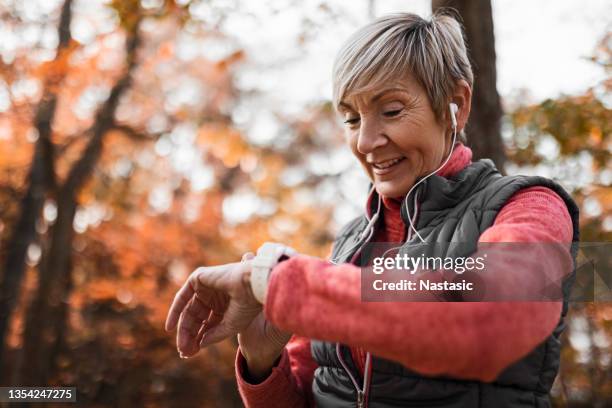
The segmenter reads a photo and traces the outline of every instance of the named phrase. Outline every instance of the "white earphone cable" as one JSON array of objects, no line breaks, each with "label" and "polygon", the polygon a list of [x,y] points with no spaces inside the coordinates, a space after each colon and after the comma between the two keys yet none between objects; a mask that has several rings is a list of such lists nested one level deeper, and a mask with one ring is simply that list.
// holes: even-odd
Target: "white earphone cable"
[{"label": "white earphone cable", "polygon": [[[356,248],[360,246],[364,242],[368,242],[371,238],[373,234],[374,230],[374,225],[378,218],[382,208],[382,200],[379,194],[378,198],[377,211],[373,214],[372,218],[368,218],[366,213],[366,218],[368,222],[365,229],[360,233],[357,243],[351,246],[349,250],[345,251],[341,254],[334,257],[331,261],[332,263],[337,264],[337,260],[345,255],[345,254],[350,253]],[[371,195],[375,188],[373,185],[369,192],[368,196]]]},{"label": "white earphone cable", "polygon": [[[419,181],[412,187],[408,193],[405,198],[406,209],[408,212],[408,198],[413,189],[421,183],[444,167],[450,159],[453,152],[456,140],[456,128],[457,127],[453,126],[453,140],[449,154],[446,159],[438,168],[428,175]],[[415,228],[410,216],[408,218],[410,227],[423,244],[425,241]]]}]

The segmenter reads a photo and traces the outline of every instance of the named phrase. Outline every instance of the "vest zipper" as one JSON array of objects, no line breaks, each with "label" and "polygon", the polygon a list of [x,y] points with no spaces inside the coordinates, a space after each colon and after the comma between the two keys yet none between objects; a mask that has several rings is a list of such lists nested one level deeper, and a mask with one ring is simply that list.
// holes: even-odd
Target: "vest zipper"
[{"label": "vest zipper", "polygon": [[357,404],[358,408],[363,408],[364,406],[364,392],[360,390],[358,390],[357,393]]},{"label": "vest zipper", "polygon": [[[367,408],[367,401],[365,400],[367,383],[367,371],[365,371],[364,380],[364,384],[362,388],[360,388],[355,378],[349,369],[344,360],[342,356],[340,343],[336,343],[336,351],[337,357],[340,362],[342,367],[349,377],[357,393],[357,408]],[[350,263],[354,264],[360,254],[362,247],[368,243],[370,239],[375,235],[372,232],[367,239],[361,244],[357,250],[350,259]],[[369,368],[370,358],[370,354],[368,351],[366,361],[366,370],[370,369]]]},{"label": "vest zipper", "polygon": [[[360,388],[355,378],[352,374],[345,362],[342,356],[340,343],[336,343],[336,351],[337,357],[340,362],[343,369],[345,370],[357,392],[357,408],[367,408],[368,404],[367,403],[366,396],[368,396],[371,379],[370,370],[371,360],[371,356],[370,352],[367,352],[366,357],[366,362],[364,372],[363,387]],[[351,263],[354,263],[362,248],[374,236],[373,232],[364,243],[363,242],[351,258]],[[414,224],[418,215],[419,208],[418,201],[418,190],[415,196],[415,212],[412,219]],[[406,242],[410,241],[413,236],[413,232],[411,228],[408,228],[408,230]]]},{"label": "vest zipper", "polygon": [[369,352],[367,353],[365,369],[364,370],[364,376],[363,387],[359,387],[357,381],[349,369],[344,360],[342,356],[340,343],[336,343],[336,351],[337,357],[346,373],[347,373],[356,390],[357,394],[357,408],[363,408],[367,407],[367,402],[365,398],[370,381],[370,375],[369,371],[371,362],[371,356]]}]

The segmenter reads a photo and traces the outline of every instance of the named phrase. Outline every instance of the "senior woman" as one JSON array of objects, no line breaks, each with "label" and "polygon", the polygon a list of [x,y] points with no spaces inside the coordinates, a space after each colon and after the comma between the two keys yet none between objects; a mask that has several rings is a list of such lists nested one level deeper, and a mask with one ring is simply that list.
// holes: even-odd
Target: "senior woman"
[{"label": "senior woman", "polygon": [[[240,393],[247,407],[348,406],[392,407],[397,406],[458,407],[550,407],[549,393],[559,365],[560,340],[571,282],[575,272],[575,244],[578,240],[578,211],[574,202],[557,183],[541,177],[501,176],[490,160],[471,161],[472,151],[464,145],[463,131],[470,113],[473,77],[460,25],[451,16],[435,15],[429,20],[404,12],[383,17],[358,30],[341,48],[333,69],[334,104],[345,121],[346,142],[372,182],[364,214],[343,227],[334,244],[331,262],[300,254],[280,244],[265,243],[255,256],[250,253],[234,264],[196,269],[177,294],[165,325],[169,331],[178,326],[177,345],[182,357],[192,356],[200,349],[238,333],[239,347],[236,359],[236,375]],[[461,302],[362,302],[360,254],[366,242],[396,243],[404,253],[419,255],[412,248],[444,242],[463,242],[474,254],[485,243],[510,242],[534,243],[529,256],[505,254],[495,258],[493,270],[479,277],[489,293],[503,294],[509,288],[529,290],[546,282],[560,282],[563,296],[549,301]],[[460,255],[447,248],[446,256]],[[547,247],[536,243],[559,243]]]}]

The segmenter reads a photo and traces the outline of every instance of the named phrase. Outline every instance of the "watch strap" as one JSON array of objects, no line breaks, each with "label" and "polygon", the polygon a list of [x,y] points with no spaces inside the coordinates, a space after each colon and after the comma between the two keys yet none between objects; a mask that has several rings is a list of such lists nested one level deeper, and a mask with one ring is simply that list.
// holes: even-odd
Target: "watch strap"
[{"label": "watch strap", "polygon": [[251,274],[250,281],[252,290],[255,297],[260,303],[264,304],[266,299],[269,276],[273,267],[278,264],[281,258],[292,256],[296,254],[295,250],[282,244],[269,242],[266,242],[258,249],[257,254],[251,261]]}]

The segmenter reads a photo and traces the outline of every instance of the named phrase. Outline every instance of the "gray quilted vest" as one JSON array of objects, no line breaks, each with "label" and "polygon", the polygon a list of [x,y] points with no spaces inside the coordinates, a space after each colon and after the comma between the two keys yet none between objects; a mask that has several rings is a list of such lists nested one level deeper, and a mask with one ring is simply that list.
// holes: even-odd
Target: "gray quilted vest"
[{"label": "gray quilted vest", "polygon": [[[565,201],[573,224],[573,241],[571,250],[575,269],[563,282],[563,306],[558,325],[550,336],[525,357],[507,368],[491,383],[421,375],[395,362],[372,356],[372,375],[367,406],[372,408],[387,407],[443,407],[470,408],[550,407],[549,393],[558,370],[560,359],[560,336],[565,327],[564,318],[567,312],[570,290],[574,280],[579,232],[578,225],[579,211],[574,201],[560,185],[546,178],[534,176],[502,176],[489,159],[483,159],[470,165],[449,179],[434,175],[419,185],[420,209],[415,227],[427,243],[460,242],[463,257],[477,250],[477,242],[481,234],[493,224],[499,211],[514,193],[527,187],[542,186],[552,189]],[[311,351],[319,366],[315,372],[313,387],[315,401],[318,407],[356,407],[358,398],[357,391],[338,358],[335,343],[312,340]],[[360,216],[345,226],[338,235],[333,248],[332,259],[342,255],[338,262],[349,262],[357,249],[351,250],[367,223],[365,216]],[[341,345],[340,352],[353,377],[362,381],[347,346]],[[407,209],[402,204],[401,216],[408,226]],[[450,249],[444,256],[461,256]],[[410,253],[409,245],[404,245],[400,251]],[[412,202],[408,209],[413,214]],[[373,208],[377,200],[371,200]]]}]

